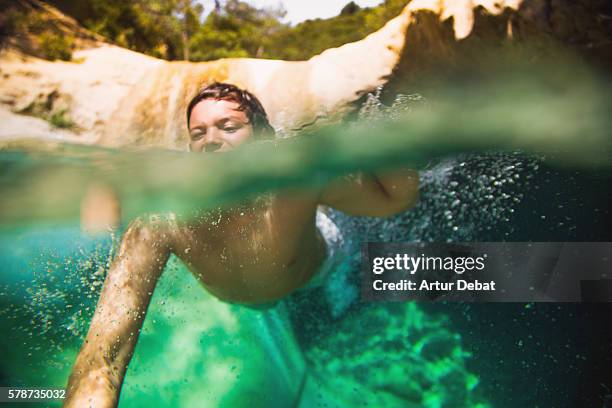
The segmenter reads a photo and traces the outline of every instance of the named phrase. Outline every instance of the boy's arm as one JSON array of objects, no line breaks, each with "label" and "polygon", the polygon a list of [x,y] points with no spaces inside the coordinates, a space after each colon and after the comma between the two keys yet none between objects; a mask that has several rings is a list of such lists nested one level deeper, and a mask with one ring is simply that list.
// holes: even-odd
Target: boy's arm
[{"label": "boy's arm", "polygon": [[419,176],[417,171],[406,169],[398,169],[379,173],[359,173],[343,177],[331,183],[323,190],[320,203],[335,208],[351,215],[364,216],[377,216],[381,217],[394,215],[415,205],[419,197]]},{"label": "boy's arm", "polygon": [[170,254],[170,248],[164,237],[163,226],[137,220],[131,223],[122,240],[118,254],[108,272],[85,342],[78,355],[68,382],[66,397],[63,407],[93,407],[97,408],[117,406],[120,392],[127,366],[132,356],[153,291]]}]

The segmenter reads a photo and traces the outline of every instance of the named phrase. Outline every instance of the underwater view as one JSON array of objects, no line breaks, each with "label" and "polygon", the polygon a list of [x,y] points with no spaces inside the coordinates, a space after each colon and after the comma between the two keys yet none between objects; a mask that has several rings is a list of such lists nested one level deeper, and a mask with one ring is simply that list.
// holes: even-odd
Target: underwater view
[{"label": "underwater view", "polygon": [[[81,124],[35,128],[36,111],[63,98],[57,95],[0,118],[0,387],[8,389],[76,389],[90,379],[91,389],[117,396],[118,400],[62,398],[21,401],[0,399],[0,406],[27,407],[95,406],[341,408],[355,407],[494,408],[612,407],[612,302],[549,301],[372,301],[363,297],[363,243],[612,243],[610,204],[612,177],[612,85],[609,74],[563,53],[545,61],[520,60],[534,50],[493,53],[490,64],[468,73],[463,64],[444,77],[429,76],[415,82],[405,60],[380,54],[369,63],[382,71],[356,91],[350,81],[366,81],[340,61],[360,46],[314,50],[322,53],[308,60],[284,42],[326,19],[286,24],[298,34],[269,34],[285,52],[273,55],[274,42],[255,54],[218,47],[216,54],[195,53],[196,47],[220,43],[229,24],[214,23],[214,13],[227,18],[240,15],[239,2],[215,2],[217,8],[193,36],[192,56],[169,67],[157,61],[177,59],[174,47],[141,48],[113,37],[114,43],[142,54],[132,67],[150,64],[150,70],[112,106],[113,114],[93,120],[84,96],[73,96],[85,118]],[[327,187],[361,172],[382,176],[399,169],[409,169],[418,175],[417,198],[389,212],[373,198],[363,211],[356,200],[321,200]],[[299,197],[287,205],[302,209],[301,197],[317,196],[307,219],[324,251],[324,258],[309,246],[298,246],[295,260],[284,261],[282,250],[293,243],[298,216],[266,215],[266,222],[284,225],[271,236],[233,221],[254,213],[281,194]],[[399,19],[416,13],[407,2],[385,2],[343,10],[334,24],[353,24],[351,18],[373,19],[404,11],[361,43],[373,49],[377,41],[397,41],[395,31],[411,26]],[[91,186],[103,186],[120,215],[94,232],[84,227]],[[249,120],[228,130],[223,118],[224,140],[208,142],[214,114],[234,91],[247,101],[234,110]],[[265,292],[286,281],[256,270],[261,257],[265,272],[284,262],[318,266],[311,275],[283,292]],[[309,71],[312,95],[290,79],[302,72],[294,65],[334,57],[343,78]],[[235,143],[244,128],[256,130],[258,108],[273,137]],[[139,261],[159,273],[140,287],[119,277],[140,275]],[[107,362],[110,381],[82,373],[100,361]],[[278,80],[268,95],[258,90],[258,70]],[[187,244],[173,244],[169,253],[158,250],[170,234],[188,234]],[[206,92],[229,89],[229,93],[192,99],[196,76]],[[166,222],[177,229],[135,229],[143,219]],[[202,245],[221,259],[217,264],[195,257]],[[107,215],[107,195],[93,196],[94,208]],[[268,71],[253,58],[289,64]],[[122,303],[131,292],[147,299],[133,306]],[[129,250],[129,246],[151,248],[151,260]],[[517,280],[529,281],[528,259],[515,261],[526,270]],[[0,87],[7,99],[17,93],[6,81]],[[51,109],[45,121],[69,120]],[[460,37],[462,27],[446,25],[443,29]],[[238,225],[229,239],[216,231]],[[242,281],[230,290],[222,285],[237,276]],[[259,273],[263,282],[249,287],[249,277]],[[113,83],[131,74],[121,66]],[[220,82],[245,84],[246,93]],[[204,233],[188,223],[202,219]],[[201,264],[218,273],[198,274]],[[97,131],[102,135],[94,142],[83,142]],[[601,281],[612,279],[612,269],[606,269]],[[13,64],[38,64],[5,58]],[[335,69],[326,59],[322,71]],[[62,2],[50,2],[68,14]],[[245,262],[252,250],[258,259]]]}]

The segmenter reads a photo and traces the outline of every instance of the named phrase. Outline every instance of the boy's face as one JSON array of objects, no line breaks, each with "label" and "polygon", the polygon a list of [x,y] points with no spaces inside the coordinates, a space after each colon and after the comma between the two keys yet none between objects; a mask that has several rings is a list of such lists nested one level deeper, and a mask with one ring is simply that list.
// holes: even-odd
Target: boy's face
[{"label": "boy's face", "polygon": [[230,150],[241,144],[251,137],[253,133],[253,129],[245,112],[238,110],[239,104],[233,101],[210,99],[204,99],[196,104],[192,110],[189,123],[190,135],[190,150],[194,152],[222,152]]}]

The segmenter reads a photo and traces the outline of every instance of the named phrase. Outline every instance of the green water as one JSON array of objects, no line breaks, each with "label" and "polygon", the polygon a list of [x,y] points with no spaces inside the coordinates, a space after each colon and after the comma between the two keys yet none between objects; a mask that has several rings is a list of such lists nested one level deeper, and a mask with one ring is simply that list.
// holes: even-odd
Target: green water
[{"label": "green water", "polygon": [[[194,401],[206,401],[214,406],[244,406],[254,398],[268,406],[276,401],[284,406],[292,406],[304,369],[304,363],[289,327],[286,313],[280,307],[265,314],[223,303],[208,295],[182,265],[174,258],[167,266],[155,292],[122,393],[122,406],[139,406],[146,404],[173,406],[193,406]],[[79,238],[77,229],[26,232],[12,235],[2,242],[4,248],[21,249],[21,256],[3,251],[2,255],[5,279],[9,271],[14,281],[2,289],[2,332],[2,350],[12,350],[3,360],[4,380],[13,385],[64,386],[72,364],[86,332],[104,276],[95,272],[107,267],[110,244],[108,239],[93,241]],[[55,247],[49,241],[58,243]]]},{"label": "green water", "polygon": [[[296,338],[291,318],[300,318],[298,307],[291,298],[270,310],[261,312],[221,302],[205,292],[189,272],[175,259],[171,259],[157,286],[122,390],[120,406],[186,406],[279,407],[352,406],[366,402],[371,406],[407,406],[408,402],[434,407],[459,398],[473,407],[481,400],[474,392],[479,380],[467,371],[464,361],[470,354],[461,347],[460,338],[448,330],[442,317],[427,316],[414,304],[392,309],[375,305],[337,321],[336,334],[319,330],[317,346],[304,348]],[[108,239],[84,243],[75,229],[17,232],[3,237],[2,246],[12,251],[0,253],[5,269],[2,284],[2,349],[11,351],[2,361],[3,381],[13,386],[64,386],[87,328],[104,275],[95,272],[106,267],[110,245]],[[364,334],[386,327],[381,335],[371,336],[364,342],[352,342],[356,327]],[[309,313],[326,313],[324,303],[311,308]],[[389,364],[381,365],[382,352]],[[301,296],[317,298],[316,292]]]},{"label": "green water", "polygon": [[[599,343],[587,344],[578,340],[582,323],[592,339],[605,337],[599,326],[610,309],[571,305],[422,305],[411,303],[360,303],[358,296],[358,244],[362,241],[426,241],[597,240],[608,235],[595,225],[609,216],[602,190],[610,181],[609,86],[598,82],[563,87],[537,82],[504,83],[493,86],[449,88],[446,93],[408,110],[389,110],[375,100],[366,105],[371,116],[385,119],[362,121],[360,125],[325,128],[297,139],[254,145],[227,154],[206,156],[164,151],[135,152],[21,141],[7,144],[0,156],[2,165],[0,217],[3,226],[0,236],[0,323],[3,358],[0,367],[3,386],[64,386],[92,315],[112,252],[114,236],[82,237],[75,222],[84,188],[92,181],[103,180],[120,193],[125,221],[145,211],[175,211],[182,213],[231,204],[260,193],[285,188],[307,188],[323,184],[335,176],[359,169],[372,170],[403,164],[421,169],[421,202],[414,210],[388,219],[356,218],[332,211],[330,215],[345,236],[345,259],[324,287],[291,296],[270,311],[257,311],[220,302],[205,292],[183,266],[172,258],[157,287],[122,391],[120,406],[339,407],[461,407],[570,406],[580,394],[581,378],[597,380]],[[560,366],[564,373],[552,374]]]}]

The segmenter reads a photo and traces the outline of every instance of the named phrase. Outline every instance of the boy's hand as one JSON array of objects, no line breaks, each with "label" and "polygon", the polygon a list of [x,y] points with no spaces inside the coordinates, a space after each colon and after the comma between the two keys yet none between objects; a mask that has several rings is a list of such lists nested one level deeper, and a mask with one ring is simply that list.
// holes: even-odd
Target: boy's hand
[{"label": "boy's hand", "polygon": [[108,231],[120,227],[121,212],[119,198],[113,189],[104,184],[98,183],[94,183],[89,186],[81,203],[81,230],[87,233],[94,234]]}]

